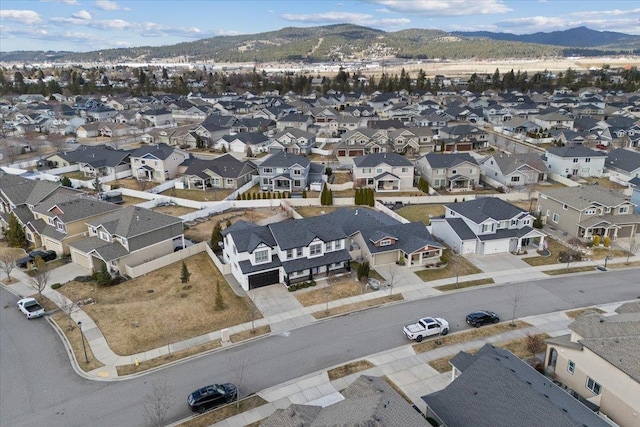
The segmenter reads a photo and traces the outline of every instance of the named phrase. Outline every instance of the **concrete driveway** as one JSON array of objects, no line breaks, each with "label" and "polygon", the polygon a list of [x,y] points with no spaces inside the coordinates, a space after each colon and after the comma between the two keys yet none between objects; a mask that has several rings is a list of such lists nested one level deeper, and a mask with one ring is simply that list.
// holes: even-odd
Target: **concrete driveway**
[{"label": "concrete driveway", "polygon": [[251,290],[247,292],[249,296],[263,316],[267,317],[303,308],[302,306],[291,292],[289,292],[283,284],[275,284]]},{"label": "concrete driveway", "polygon": [[468,260],[484,272],[511,270],[527,268],[531,266],[523,261],[522,261],[521,257],[509,253],[505,254],[483,255],[468,254],[463,256]]}]

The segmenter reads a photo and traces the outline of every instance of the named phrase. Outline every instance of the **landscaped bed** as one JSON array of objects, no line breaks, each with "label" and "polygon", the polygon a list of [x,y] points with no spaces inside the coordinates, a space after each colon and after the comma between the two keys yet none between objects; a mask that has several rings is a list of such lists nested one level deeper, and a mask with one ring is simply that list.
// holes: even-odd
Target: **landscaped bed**
[{"label": "landscaped bed", "polygon": [[[181,261],[149,273],[145,276],[113,286],[104,287],[91,283],[69,282],[58,290],[73,301],[91,298],[97,303],[83,306],[83,310],[94,320],[106,338],[109,345],[114,352],[121,355],[133,354],[155,348],[165,346],[171,343],[250,321],[253,313],[256,318],[262,317],[248,297],[239,297],[232,290],[205,252],[184,260],[191,274],[189,283],[185,286],[180,281]],[[216,284],[219,280],[225,307],[222,311],[215,311]]]}]

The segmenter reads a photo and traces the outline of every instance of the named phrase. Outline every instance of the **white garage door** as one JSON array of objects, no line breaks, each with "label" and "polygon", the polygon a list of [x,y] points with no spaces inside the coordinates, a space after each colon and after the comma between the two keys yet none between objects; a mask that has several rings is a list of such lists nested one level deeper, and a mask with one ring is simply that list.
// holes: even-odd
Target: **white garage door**
[{"label": "white garage door", "polygon": [[91,260],[90,261],[90,256],[80,252],[74,249],[71,249],[70,253],[72,262],[88,269],[92,269]]},{"label": "white garage door", "polygon": [[374,265],[380,265],[393,263],[397,260],[398,256],[398,252],[396,251],[392,251],[392,252],[377,254],[375,256],[375,260]]}]

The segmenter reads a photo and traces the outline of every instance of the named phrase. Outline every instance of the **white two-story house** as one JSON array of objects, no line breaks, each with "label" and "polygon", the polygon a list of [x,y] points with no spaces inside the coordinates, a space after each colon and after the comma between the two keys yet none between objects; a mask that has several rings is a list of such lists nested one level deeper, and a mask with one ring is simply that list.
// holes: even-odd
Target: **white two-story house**
[{"label": "white two-story house", "polygon": [[294,192],[300,192],[308,188],[311,182],[321,182],[324,168],[322,165],[315,164],[305,157],[292,154],[285,151],[281,151],[272,155],[266,159],[259,165],[258,170],[260,178],[260,186],[263,191]]},{"label": "white two-story house", "polygon": [[458,203],[446,204],[444,217],[431,218],[432,234],[443,241],[456,253],[486,255],[511,252],[518,253],[528,249],[543,249],[545,234],[532,228],[534,217],[528,212],[498,198],[487,197]]},{"label": "white two-story house", "polygon": [[144,145],[132,152],[130,156],[132,174],[136,179],[141,180],[160,182],[164,182],[175,178],[178,172],[178,168],[190,155],[186,152],[163,143],[152,145]]},{"label": "white two-story house", "polygon": [[396,153],[377,153],[356,157],[354,160],[353,179],[356,186],[373,188],[377,192],[384,192],[405,191],[414,189],[414,165],[404,157]]},{"label": "white two-story house", "polygon": [[543,158],[550,172],[569,178],[573,176],[586,177],[598,177],[602,176],[605,166],[607,154],[603,152],[594,150],[581,146],[566,146],[564,147],[553,147],[549,148]]}]

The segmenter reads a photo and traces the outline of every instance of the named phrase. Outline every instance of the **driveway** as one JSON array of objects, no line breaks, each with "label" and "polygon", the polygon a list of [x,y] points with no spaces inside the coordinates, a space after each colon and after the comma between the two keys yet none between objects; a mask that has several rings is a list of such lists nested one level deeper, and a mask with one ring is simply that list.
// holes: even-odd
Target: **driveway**
[{"label": "driveway", "polygon": [[302,306],[294,296],[293,293],[289,292],[283,285],[279,284],[266,286],[248,291],[247,293],[264,317],[272,316],[302,308]]},{"label": "driveway", "polygon": [[464,256],[468,261],[472,263],[484,272],[511,270],[527,268],[530,268],[530,265],[526,263],[518,256],[508,253],[506,254],[482,255],[469,254]]}]

